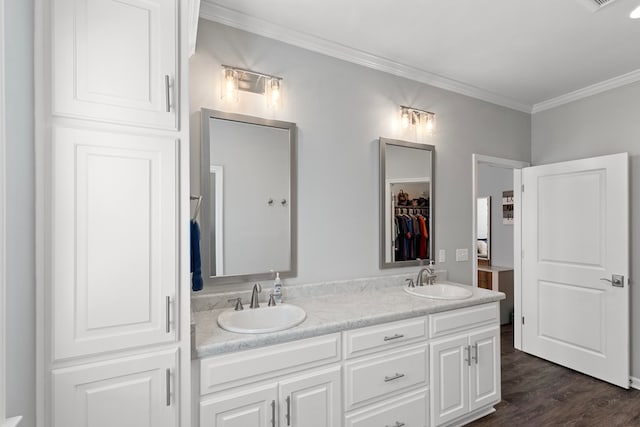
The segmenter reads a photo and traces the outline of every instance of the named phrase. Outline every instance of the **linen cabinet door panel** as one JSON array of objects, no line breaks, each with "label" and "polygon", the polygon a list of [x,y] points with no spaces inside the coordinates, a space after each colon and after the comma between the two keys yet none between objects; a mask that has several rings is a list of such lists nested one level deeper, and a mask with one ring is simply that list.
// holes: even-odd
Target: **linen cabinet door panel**
[{"label": "linen cabinet door panel", "polygon": [[279,392],[280,408],[280,426],[307,427],[340,427],[342,414],[341,407],[341,366],[336,366],[331,368],[313,372],[280,382]]},{"label": "linen cabinet door panel", "polygon": [[147,137],[79,130],[57,127],[54,131],[52,200],[53,220],[53,267],[52,301],[54,359],[61,359],[172,341],[176,339],[174,323],[179,313],[171,313],[177,293],[177,142],[170,138]]},{"label": "linen cabinet door panel", "polygon": [[53,55],[53,114],[167,129],[177,129],[176,99],[172,91],[177,77],[177,0],[55,0],[53,10]]},{"label": "linen cabinet door panel", "polygon": [[498,327],[476,333],[470,334],[470,340],[472,355],[472,367],[470,373],[470,410],[474,410],[487,405],[496,403],[500,400],[501,396],[500,355],[500,332]]},{"label": "linen cabinet door panel", "polygon": [[464,335],[431,343],[431,362],[432,384],[431,391],[432,401],[431,410],[434,427],[466,414],[469,410],[469,358],[468,335]]},{"label": "linen cabinet door panel", "polygon": [[172,390],[176,385],[177,350],[142,356],[119,359],[94,364],[61,369],[53,371],[53,427],[178,427],[178,413],[174,401],[175,395]]},{"label": "linen cabinet door panel", "polygon": [[277,385],[275,384],[242,389],[216,397],[204,400],[200,404],[200,427],[277,427]]}]

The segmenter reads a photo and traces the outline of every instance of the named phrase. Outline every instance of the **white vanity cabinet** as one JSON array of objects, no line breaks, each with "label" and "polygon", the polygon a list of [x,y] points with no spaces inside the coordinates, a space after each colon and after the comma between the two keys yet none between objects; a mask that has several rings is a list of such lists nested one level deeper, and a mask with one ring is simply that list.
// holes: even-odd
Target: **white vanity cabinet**
[{"label": "white vanity cabinet", "polygon": [[342,414],[342,394],[340,358],[340,333],[287,343],[208,358],[200,361],[200,427],[291,427],[340,427]]},{"label": "white vanity cabinet", "polygon": [[53,80],[52,89],[54,115],[94,119],[110,122],[177,130],[177,103],[176,78],[178,74],[178,3],[174,0],[56,0],[52,16]]},{"label": "white vanity cabinet", "polygon": [[454,420],[458,422],[468,414],[472,420],[476,410],[489,409],[501,399],[500,372],[500,333],[498,325],[499,315],[497,303],[478,306],[430,315],[432,335],[438,338],[431,341],[431,409],[433,426],[445,425]]}]

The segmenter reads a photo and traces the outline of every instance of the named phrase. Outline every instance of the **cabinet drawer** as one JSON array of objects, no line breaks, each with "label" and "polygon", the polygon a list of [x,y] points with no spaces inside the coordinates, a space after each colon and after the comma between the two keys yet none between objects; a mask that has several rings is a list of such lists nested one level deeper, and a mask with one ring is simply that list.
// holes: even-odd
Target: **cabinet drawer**
[{"label": "cabinet drawer", "polygon": [[389,323],[348,331],[344,333],[344,340],[345,358],[350,358],[370,353],[376,351],[389,349],[419,340],[427,338],[426,318],[418,318]]},{"label": "cabinet drawer", "polygon": [[433,338],[465,330],[470,328],[494,324],[498,324],[499,316],[498,303],[491,303],[455,310],[433,314],[429,316],[430,337]]},{"label": "cabinet drawer", "polygon": [[426,388],[419,391],[403,395],[395,399],[389,400],[383,404],[373,405],[362,411],[356,412],[349,415],[345,418],[345,427],[352,427],[391,426],[403,425],[408,427],[413,426],[426,426],[428,423],[428,392]]},{"label": "cabinet drawer", "polygon": [[265,347],[217,356],[201,360],[200,383],[201,394],[203,395],[223,389],[257,381],[279,375],[297,371],[310,367],[340,361],[340,333],[328,335]]},{"label": "cabinet drawer", "polygon": [[361,405],[369,403],[374,400],[395,393],[405,391],[409,388],[428,384],[428,376],[427,372],[428,360],[427,345],[421,345],[397,351],[392,351],[362,360],[346,363],[345,368],[346,396],[345,411]]}]

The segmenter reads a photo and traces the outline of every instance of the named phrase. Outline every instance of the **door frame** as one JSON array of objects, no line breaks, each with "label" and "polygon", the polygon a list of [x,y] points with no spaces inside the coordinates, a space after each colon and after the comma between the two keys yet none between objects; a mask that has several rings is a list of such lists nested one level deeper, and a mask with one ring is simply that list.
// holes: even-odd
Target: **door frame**
[{"label": "door frame", "polygon": [[[531,162],[520,161],[478,154],[473,153],[472,158],[472,234],[471,238],[472,285],[477,288],[477,252],[476,248],[477,218],[478,176],[478,169],[481,164],[496,167],[514,170],[514,180],[513,184],[514,192],[514,306],[514,319],[515,319],[521,318],[521,276],[522,268],[521,264],[522,260],[521,256],[522,250],[521,227],[521,192],[514,189],[521,188],[522,182],[522,168],[529,167]],[[515,327],[515,320],[514,321],[514,347],[521,350],[521,327]]]}]

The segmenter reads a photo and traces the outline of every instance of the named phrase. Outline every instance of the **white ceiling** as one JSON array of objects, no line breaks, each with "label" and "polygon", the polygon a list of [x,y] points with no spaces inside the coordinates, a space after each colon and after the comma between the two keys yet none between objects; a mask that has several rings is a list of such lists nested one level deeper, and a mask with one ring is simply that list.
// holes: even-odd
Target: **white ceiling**
[{"label": "white ceiling", "polygon": [[520,110],[534,112],[613,87],[640,80],[640,20],[631,20],[628,16],[631,10],[640,4],[640,0],[615,0],[594,13],[583,4],[592,0],[268,0],[202,0],[200,16],[286,42]]}]

